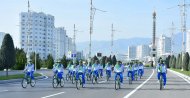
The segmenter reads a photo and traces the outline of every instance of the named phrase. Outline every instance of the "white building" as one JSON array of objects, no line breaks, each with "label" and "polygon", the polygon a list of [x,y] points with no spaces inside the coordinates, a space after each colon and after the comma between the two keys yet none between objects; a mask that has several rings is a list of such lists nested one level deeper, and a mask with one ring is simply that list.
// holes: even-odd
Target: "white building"
[{"label": "white building", "polygon": [[[20,13],[20,40],[21,48],[23,48],[25,52],[29,51],[29,53],[35,52],[39,53],[40,57],[43,59],[45,59],[46,58],[48,54],[52,54],[53,52],[53,41],[54,25],[54,16],[45,14],[41,12],[39,13],[35,12],[31,12],[29,16],[29,13],[27,12],[24,12]],[[28,41],[27,35],[29,35],[29,39]],[[29,49],[28,49],[27,45],[28,47],[29,44]],[[27,44],[28,42],[28,45]]]},{"label": "white building", "polygon": [[146,57],[149,56],[150,56],[151,47],[150,49],[149,45],[139,45],[138,47],[137,45],[136,56],[137,58],[141,60]]},{"label": "white building", "polygon": [[128,59],[136,59],[136,48],[137,50],[136,46],[128,46],[128,51],[127,56],[128,54]]},{"label": "white building", "polygon": [[158,42],[156,43],[158,43],[157,46],[157,53],[158,55],[156,56],[161,56],[171,54],[171,38],[169,37],[164,36],[166,35],[161,35],[159,38]]},{"label": "white building", "polygon": [[5,34],[4,32],[0,32],[0,47],[1,47]]},{"label": "white building", "polygon": [[66,38],[66,29],[65,31],[64,27],[60,27],[55,29],[54,38],[54,47],[55,45],[54,52],[55,52],[54,55],[55,53],[54,58],[57,59],[61,59],[66,53],[66,44],[65,46],[66,42],[65,44]]},{"label": "white building", "polygon": [[186,53],[187,51],[190,55],[190,29],[187,33],[186,38]]}]

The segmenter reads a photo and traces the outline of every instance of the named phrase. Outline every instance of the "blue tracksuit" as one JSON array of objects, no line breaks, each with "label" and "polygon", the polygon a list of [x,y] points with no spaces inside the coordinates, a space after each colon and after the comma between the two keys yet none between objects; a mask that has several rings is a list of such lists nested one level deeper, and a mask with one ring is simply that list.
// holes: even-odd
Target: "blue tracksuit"
[{"label": "blue tracksuit", "polygon": [[157,77],[159,81],[160,79],[161,74],[162,75],[164,82],[164,87],[166,84],[166,79],[167,81],[166,76],[167,69],[166,66],[163,64],[158,64],[156,68],[157,70]]}]

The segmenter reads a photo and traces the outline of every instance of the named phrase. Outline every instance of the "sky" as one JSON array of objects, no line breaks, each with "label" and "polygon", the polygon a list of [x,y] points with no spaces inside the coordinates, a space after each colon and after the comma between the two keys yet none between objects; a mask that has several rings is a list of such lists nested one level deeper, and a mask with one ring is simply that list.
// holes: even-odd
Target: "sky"
[{"label": "sky", "polygon": [[[164,34],[169,36],[171,32],[170,28],[173,21],[176,28],[176,32],[180,32],[180,10],[178,6],[182,0],[93,0],[93,5],[98,9],[105,10],[105,12],[96,11],[94,22],[94,27],[93,31],[92,40],[100,41],[103,40],[111,40],[111,25],[113,22],[115,31],[114,34],[114,39],[124,39],[136,37],[140,37],[151,38],[152,34],[152,12],[155,10],[157,13],[157,36]],[[89,36],[90,4],[90,0],[30,0],[31,10],[37,12],[42,12],[53,15],[55,18],[55,27],[64,27],[67,31],[67,35],[71,37],[73,36],[73,27],[76,23],[76,29],[81,32],[77,32],[76,38],[76,42],[80,42],[89,41]],[[27,12],[27,0],[0,0],[0,32],[4,32],[9,33],[12,35],[15,45],[15,46],[19,46],[19,14],[21,12]],[[187,28],[189,28],[190,26],[189,22],[187,22]],[[187,3],[190,2],[190,0],[187,0]],[[189,13],[189,11],[186,12]]]}]

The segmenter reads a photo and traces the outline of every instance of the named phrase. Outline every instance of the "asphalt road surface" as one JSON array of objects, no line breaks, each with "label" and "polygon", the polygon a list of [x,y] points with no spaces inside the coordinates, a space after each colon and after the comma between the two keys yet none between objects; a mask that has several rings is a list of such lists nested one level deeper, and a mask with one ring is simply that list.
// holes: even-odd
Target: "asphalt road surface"
[{"label": "asphalt road surface", "polygon": [[145,73],[141,80],[135,81],[133,81],[133,84],[128,85],[128,81],[126,78],[126,72],[124,75],[124,82],[121,86],[121,89],[117,90],[114,89],[114,81],[113,74],[112,72],[112,77],[110,81],[106,81],[105,77],[102,77],[104,78],[98,80],[99,82],[100,83],[94,85],[90,83],[92,82],[90,81],[86,81],[85,88],[82,88],[79,90],[76,89],[75,85],[68,81],[65,82],[65,85],[62,89],[61,87],[55,88],[52,87],[52,73],[53,72],[49,71],[42,72],[50,78],[39,80],[37,81],[36,86],[32,88],[32,87],[29,86],[25,89],[22,88],[20,82],[10,83],[0,84],[0,98],[189,98],[190,96],[190,84],[178,76],[170,72],[168,72],[167,77],[167,85],[165,89],[161,91],[159,89],[159,84],[157,79],[156,78],[156,74],[155,70],[151,69],[145,69]]}]

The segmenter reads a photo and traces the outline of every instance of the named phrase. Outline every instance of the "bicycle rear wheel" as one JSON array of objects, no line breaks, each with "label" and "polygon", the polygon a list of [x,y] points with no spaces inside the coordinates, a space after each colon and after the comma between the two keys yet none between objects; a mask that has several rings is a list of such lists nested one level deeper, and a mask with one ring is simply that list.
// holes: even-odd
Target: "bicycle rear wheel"
[{"label": "bicycle rear wheel", "polygon": [[65,82],[63,77],[61,80],[60,78],[60,86],[63,87],[64,87]]},{"label": "bicycle rear wheel", "polygon": [[78,80],[80,79],[76,80],[76,87],[78,91],[80,88],[80,80]]},{"label": "bicycle rear wheel", "polygon": [[163,80],[161,75],[160,80],[160,90],[164,89],[163,88]]},{"label": "bicycle rear wheel", "polygon": [[30,79],[30,86],[33,87],[35,86],[36,82],[36,80],[34,79]]}]

